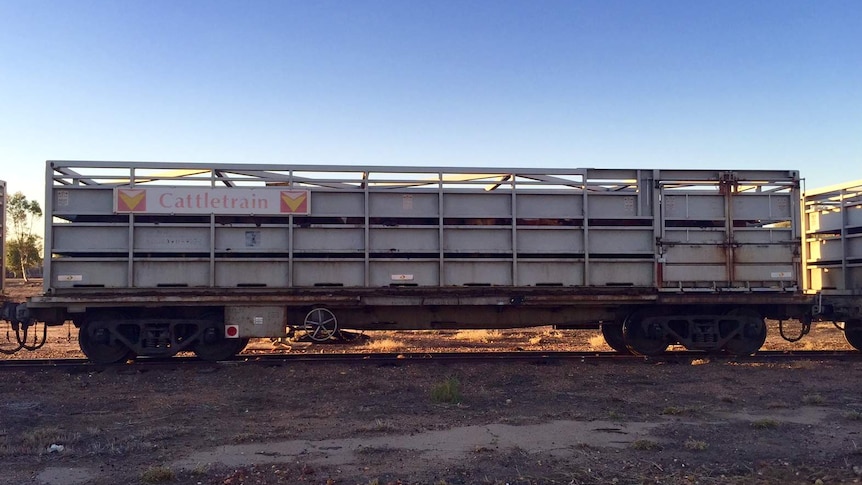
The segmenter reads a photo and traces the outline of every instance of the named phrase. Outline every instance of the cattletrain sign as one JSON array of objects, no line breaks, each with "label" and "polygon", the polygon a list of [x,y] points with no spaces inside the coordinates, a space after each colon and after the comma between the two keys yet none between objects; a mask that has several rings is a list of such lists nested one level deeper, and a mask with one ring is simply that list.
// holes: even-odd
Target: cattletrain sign
[{"label": "cattletrain sign", "polygon": [[306,190],[293,190],[242,188],[164,187],[150,187],[146,188],[114,188],[114,213],[175,214],[306,214],[310,213],[310,193]]}]

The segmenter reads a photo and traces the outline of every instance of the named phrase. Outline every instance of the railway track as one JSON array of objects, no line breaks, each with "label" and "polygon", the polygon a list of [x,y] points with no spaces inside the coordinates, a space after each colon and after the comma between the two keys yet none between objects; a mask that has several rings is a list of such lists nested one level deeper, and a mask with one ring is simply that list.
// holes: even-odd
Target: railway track
[{"label": "railway track", "polygon": [[73,371],[100,371],[108,369],[133,371],[177,368],[187,366],[216,369],[222,367],[249,366],[259,365],[270,366],[288,365],[294,363],[347,363],[377,365],[397,365],[405,363],[524,362],[538,365],[569,361],[594,362],[629,362],[693,364],[703,361],[751,363],[765,363],[803,361],[839,361],[857,362],[862,361],[862,353],[855,351],[816,350],[812,351],[763,351],[751,356],[743,357],[720,354],[704,354],[682,351],[647,357],[621,354],[614,352],[562,351],[472,352],[430,352],[360,353],[286,354],[271,353],[261,354],[243,354],[232,360],[209,362],[192,357],[154,358],[143,358],[123,363],[108,365],[93,364],[85,359],[18,359],[0,360],[0,371],[55,369]]}]

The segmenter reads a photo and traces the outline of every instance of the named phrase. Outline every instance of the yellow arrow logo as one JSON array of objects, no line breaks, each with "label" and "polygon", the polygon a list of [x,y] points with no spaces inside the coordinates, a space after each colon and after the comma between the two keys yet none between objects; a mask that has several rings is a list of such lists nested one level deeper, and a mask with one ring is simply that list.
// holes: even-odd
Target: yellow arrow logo
[{"label": "yellow arrow logo", "polygon": [[118,210],[132,212],[137,210],[144,211],[146,210],[146,192],[143,190],[119,190],[118,193],[119,202],[118,206]]},{"label": "yellow arrow logo", "polygon": [[284,191],[281,192],[282,212],[297,212],[305,203],[307,199],[307,192],[288,192]]}]

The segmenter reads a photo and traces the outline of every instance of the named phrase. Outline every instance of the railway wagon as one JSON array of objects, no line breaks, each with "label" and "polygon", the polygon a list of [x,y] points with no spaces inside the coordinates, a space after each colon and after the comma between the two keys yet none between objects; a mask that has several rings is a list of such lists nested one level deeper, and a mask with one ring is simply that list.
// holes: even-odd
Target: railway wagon
[{"label": "railway wagon", "polygon": [[804,262],[803,284],[805,289],[816,297],[812,312],[816,317],[828,320],[844,322],[845,337],[854,348],[862,350],[862,180],[805,192],[803,203],[804,238],[802,246]]},{"label": "railway wagon", "polygon": [[[802,281],[832,282],[834,262],[812,252],[813,244],[802,244],[803,215],[799,172],[774,170],[510,169],[425,167],[282,165],[47,161],[44,293],[16,309],[17,319],[57,325],[71,319],[79,329],[80,348],[94,362],[109,363],[135,356],[169,356],[188,349],[205,359],[225,359],[240,351],[250,337],[282,337],[299,328],[317,341],[336,337],[341,329],[507,328],[549,325],[565,328],[600,328],[613,349],[650,355],[662,352],[673,342],[694,350],[749,354],[761,347],[766,335],[765,319],[796,319],[809,324],[814,313],[834,316],[843,310],[807,290]],[[819,206],[807,213],[806,224],[832,213]],[[840,266],[855,286],[855,259]],[[819,264],[803,271],[806,256]]]}]

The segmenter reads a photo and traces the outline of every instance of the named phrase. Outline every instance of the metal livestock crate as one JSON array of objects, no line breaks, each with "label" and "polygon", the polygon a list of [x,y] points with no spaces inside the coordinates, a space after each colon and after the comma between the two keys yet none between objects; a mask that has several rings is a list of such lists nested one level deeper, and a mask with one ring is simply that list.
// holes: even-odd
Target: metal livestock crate
[{"label": "metal livestock crate", "polygon": [[639,287],[669,292],[798,291],[800,287],[799,177],[797,171],[719,170],[550,169],[158,163],[48,161],[46,173],[46,291],[58,294],[97,288],[330,288],[515,286],[520,287]]},{"label": "metal livestock crate", "polygon": [[814,291],[819,291],[825,294],[858,294],[862,288],[862,181],[855,181],[806,192],[804,196],[804,213],[805,235],[803,247],[805,258],[805,288]]}]

